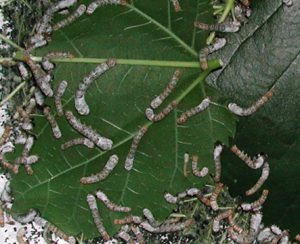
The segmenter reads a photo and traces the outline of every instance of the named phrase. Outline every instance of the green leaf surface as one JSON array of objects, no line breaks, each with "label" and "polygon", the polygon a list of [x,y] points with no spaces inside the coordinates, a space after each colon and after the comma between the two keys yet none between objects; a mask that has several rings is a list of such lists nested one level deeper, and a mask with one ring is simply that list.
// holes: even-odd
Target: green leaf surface
[{"label": "green leaf surface", "polygon": [[[300,85],[299,79],[300,75],[300,47],[299,43],[300,33],[300,2],[295,0],[292,7],[285,6],[281,0],[273,1],[253,1],[253,15],[240,33],[228,37],[229,45],[220,53],[226,64],[223,70],[212,75],[209,80],[223,94],[227,101],[234,102],[243,106],[249,106],[267,91],[271,89],[274,94],[272,99],[254,115],[240,120],[235,143],[242,149],[251,155],[261,152],[268,154],[271,171],[270,176],[264,187],[269,189],[270,193],[264,209],[264,223],[269,224],[276,224],[283,228],[287,228],[294,232],[299,232],[300,224],[298,217],[300,212],[300,201],[299,194],[300,190],[299,179],[300,171],[299,156],[300,149],[299,145],[300,135],[300,101],[299,97]],[[229,162],[225,167],[227,181],[235,194],[242,194],[253,185],[261,174],[260,170],[254,171],[241,164],[243,163],[231,155],[227,155],[223,162]],[[253,201],[260,193],[253,198],[245,198],[246,201]]]},{"label": "green leaf surface", "polygon": [[[86,200],[86,195],[100,189],[105,192],[112,201],[132,208],[132,214],[141,215],[143,208],[150,208],[158,219],[165,218],[175,206],[166,203],[163,197],[164,190],[174,194],[192,186],[201,187],[209,178],[199,179],[190,174],[186,179],[183,175],[183,154],[187,151],[194,154],[198,154],[201,160],[201,166],[208,166],[212,173],[213,168],[211,156],[214,144],[218,140],[228,144],[228,138],[235,135],[235,118],[222,106],[218,104],[218,95],[215,90],[203,84],[204,79],[211,70],[201,73],[198,68],[194,69],[182,68],[178,87],[165,104],[175,99],[180,102],[177,108],[162,121],[154,124],[148,122],[144,115],[144,111],[154,97],[159,94],[169,81],[175,69],[171,67],[147,66],[147,62],[142,66],[118,65],[95,81],[89,89],[86,96],[91,111],[88,116],[80,117],[74,110],[74,94],[79,82],[96,64],[78,63],[57,63],[53,84],[56,90],[59,80],[67,80],[69,85],[63,99],[65,109],[73,111],[81,121],[95,129],[101,134],[113,140],[114,144],[112,151],[103,152],[97,149],[91,150],[78,145],[63,152],[59,145],[80,135],[70,127],[65,118],[56,118],[64,136],[58,140],[54,139],[47,121],[41,116],[35,116],[37,138],[32,153],[40,155],[40,161],[34,167],[34,176],[27,176],[23,171],[13,179],[12,184],[15,194],[14,212],[23,212],[32,207],[39,209],[41,215],[68,233],[75,235],[83,232],[86,239],[99,235],[94,225]],[[98,9],[92,16],[84,16],[71,25],[53,34],[51,43],[36,54],[41,55],[54,50],[69,51],[82,58],[118,58],[127,59],[188,61],[197,62],[197,50],[204,44],[207,33],[194,30],[193,21],[200,17],[212,22],[211,7],[208,0],[202,1],[182,1],[183,12],[175,13],[170,1],[153,0],[155,1],[137,1],[125,7],[109,6]],[[90,185],[79,185],[80,178],[100,171],[112,154],[117,154],[120,160],[113,172],[105,181]],[[195,116],[182,126],[176,125],[176,119],[181,112],[198,104],[205,96],[210,96],[215,103],[199,116]],[[135,157],[133,170],[127,172],[124,168],[124,162],[133,138],[138,129],[145,124],[149,125],[148,131],[142,139]],[[125,215],[107,211],[103,204],[98,203],[99,210],[105,226],[112,235],[118,227],[113,225],[113,219]],[[218,62],[214,61],[210,63],[210,70],[219,66]],[[54,110],[53,99],[47,99],[47,103]]]}]

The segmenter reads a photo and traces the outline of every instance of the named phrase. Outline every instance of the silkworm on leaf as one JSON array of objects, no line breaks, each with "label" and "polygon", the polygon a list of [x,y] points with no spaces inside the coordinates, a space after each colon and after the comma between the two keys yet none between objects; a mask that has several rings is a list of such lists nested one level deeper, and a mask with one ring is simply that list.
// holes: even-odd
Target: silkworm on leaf
[{"label": "silkworm on leaf", "polygon": [[207,24],[197,21],[195,21],[194,24],[194,26],[200,29],[205,30],[211,31],[224,32],[235,32],[239,31],[240,25],[241,25],[240,22],[235,21],[233,22],[229,22],[217,24]]},{"label": "silkworm on leaf", "polygon": [[2,202],[0,200],[0,227],[4,227],[5,223],[4,213],[3,208]]},{"label": "silkworm on leaf", "polygon": [[97,66],[86,76],[83,79],[79,84],[77,89],[75,93],[75,107],[77,111],[80,115],[85,115],[89,114],[90,110],[85,100],[85,94],[87,90],[94,80],[95,80],[101,75],[116,65],[116,60],[112,59],[109,59],[105,62],[104,62]]},{"label": "silkworm on leaf", "polygon": [[246,191],[245,193],[247,196],[252,195],[258,191],[267,179],[269,175],[270,168],[268,162],[266,162],[263,167],[261,176],[253,187]]},{"label": "silkworm on leaf", "polygon": [[101,149],[106,150],[110,150],[112,147],[113,143],[110,139],[103,137],[98,133],[89,127],[81,123],[80,120],[75,117],[71,111],[66,111],[65,114],[65,116],[71,126],[77,131],[93,142]]},{"label": "silkworm on leaf", "polygon": [[23,148],[23,150],[21,154],[21,157],[27,157],[29,153],[33,146],[34,142],[34,138],[32,136],[28,136],[25,144]]},{"label": "silkworm on leaf", "polygon": [[231,209],[224,212],[221,213],[214,218],[212,227],[213,231],[214,232],[218,232],[220,229],[220,221],[227,218],[233,214],[232,210]]},{"label": "silkworm on leaf", "polygon": [[187,195],[189,196],[193,196],[201,194],[201,190],[200,190],[197,188],[190,188],[186,190]]},{"label": "silkworm on leaf", "polygon": [[260,212],[256,212],[258,213],[251,214],[250,225],[250,233],[254,234],[252,235],[257,235],[258,231],[260,230],[260,226],[262,219],[262,214]]},{"label": "silkworm on leaf", "polygon": [[108,198],[105,193],[100,190],[97,190],[96,193],[97,200],[98,199],[103,202],[106,207],[111,211],[116,212],[128,212],[132,210],[130,209],[132,208],[128,207],[119,206],[111,202]]},{"label": "silkworm on leaf", "polygon": [[198,168],[198,157],[197,155],[193,155],[192,158],[192,171],[195,176],[200,177],[204,177],[208,174],[208,170],[209,171],[207,167],[203,167],[200,171]]},{"label": "silkworm on leaf", "polygon": [[193,222],[193,219],[189,219],[183,222],[170,224],[164,224],[160,226],[159,227],[159,233],[164,233],[175,232],[183,230],[190,226]]},{"label": "silkworm on leaf", "polygon": [[239,116],[248,116],[254,113],[261,107],[269,100],[270,100],[273,95],[274,94],[270,91],[269,91],[265,94],[249,107],[245,108],[243,108],[239,106],[235,103],[229,103],[228,107],[229,111]]},{"label": "silkworm on leaf", "polygon": [[187,170],[188,166],[189,159],[189,155],[190,154],[186,153],[184,155],[184,160],[183,173],[186,178],[188,175],[188,168]]},{"label": "silkworm on leaf", "polygon": [[29,77],[29,73],[27,69],[24,64],[25,63],[19,62],[18,61],[17,65],[19,72],[23,80],[27,80]]},{"label": "silkworm on leaf", "polygon": [[151,122],[156,122],[160,121],[166,117],[175,107],[176,109],[177,103],[175,100],[173,101],[165,107],[162,111],[157,114],[155,114],[152,108],[146,108],[145,113],[146,116],[148,120],[153,121]]},{"label": "silkworm on leaf", "polygon": [[214,161],[215,165],[215,173],[214,180],[215,182],[219,182],[221,177],[221,161],[220,156],[222,152],[223,148],[223,146],[221,145],[216,145],[214,149],[213,156]]},{"label": "silkworm on leaf", "polygon": [[14,214],[12,215],[13,219],[22,224],[26,224],[33,221],[38,214],[36,210],[31,208],[30,208],[28,212],[27,213],[22,215],[18,215]]},{"label": "silkworm on leaf", "polygon": [[90,140],[86,138],[82,138],[83,137],[79,138],[76,138],[69,141],[61,145],[61,149],[64,150],[65,150],[72,146],[79,145],[83,145],[89,148],[94,148],[95,144]]},{"label": "silkworm on leaf", "polygon": [[1,166],[4,168],[11,170],[14,174],[17,174],[18,172],[18,168],[20,168],[16,165],[13,165],[7,162],[2,160],[1,162]]},{"label": "silkworm on leaf", "polygon": [[240,234],[244,232],[245,232],[245,230],[236,224],[233,218],[233,215],[229,215],[231,216],[228,216],[228,220],[230,225],[233,229],[235,231]]},{"label": "silkworm on leaf", "polygon": [[22,227],[17,231],[16,237],[19,244],[25,244],[27,243],[24,238],[26,231],[25,233],[25,229],[26,228]]},{"label": "silkworm on leaf", "polygon": [[144,210],[143,208],[143,213],[145,217],[151,226],[156,227],[158,227],[160,224],[154,217],[152,213],[149,209],[145,208]]},{"label": "silkworm on leaf", "polygon": [[172,3],[174,8],[175,12],[178,12],[182,10],[178,0],[171,0]]},{"label": "silkworm on leaf", "polygon": [[141,217],[137,216],[128,216],[123,219],[116,219],[114,220],[114,224],[122,225],[125,224],[129,224],[133,223],[136,224],[140,224],[142,221]]},{"label": "silkworm on leaf", "polygon": [[198,194],[196,197],[205,205],[208,207],[210,207],[211,206],[210,199],[209,199],[201,194]]},{"label": "silkworm on leaf", "polygon": [[219,207],[217,203],[217,198],[223,188],[224,185],[221,183],[217,183],[215,186],[215,187],[210,198],[210,202],[211,208],[215,211],[216,211],[220,208]]},{"label": "silkworm on leaf", "polygon": [[257,169],[261,167],[265,161],[265,157],[263,155],[259,155],[252,160],[248,155],[241,150],[235,145],[233,145],[230,150],[238,157],[243,161],[245,162],[247,166],[253,169]]},{"label": "silkworm on leaf", "polygon": [[63,108],[61,98],[63,95],[68,85],[67,81],[64,80],[60,82],[58,86],[57,90],[54,96],[54,101],[57,111],[58,116],[63,116]]},{"label": "silkworm on leaf", "polygon": [[54,137],[58,139],[59,138],[62,136],[60,129],[55,119],[51,114],[50,112],[50,108],[48,107],[44,107],[43,112],[43,113],[45,117],[48,121],[52,130],[53,134]]},{"label": "silkworm on leaf", "polygon": [[267,198],[269,191],[265,189],[262,193],[258,200],[255,201],[251,203],[245,203],[241,204],[241,208],[245,211],[249,211],[251,210],[256,211],[260,209],[264,203]]},{"label": "silkworm on leaf", "polygon": [[127,243],[132,244],[136,243],[130,238],[132,237],[128,234],[129,230],[129,225],[123,225],[120,230],[117,234],[117,236],[126,242]]},{"label": "silkworm on leaf", "polygon": [[80,180],[80,183],[85,184],[89,184],[98,182],[107,178],[112,171],[115,167],[117,165],[118,161],[119,160],[117,155],[112,155],[107,162],[103,169],[103,170],[98,173],[97,174],[86,177],[82,177]]},{"label": "silkworm on leaf", "polygon": [[128,171],[132,169],[133,165],[133,163],[136,151],[140,142],[140,141],[146,132],[148,128],[146,127],[148,126],[143,126],[137,133],[134,137],[129,151],[127,156],[125,160],[125,164],[124,168]]},{"label": "silkworm on leaf", "polygon": [[126,5],[127,3],[127,1],[125,0],[96,0],[94,1],[88,5],[86,13],[88,14],[92,14],[97,8],[105,5]]},{"label": "silkworm on leaf", "polygon": [[200,104],[181,114],[179,118],[177,118],[177,122],[178,124],[182,124],[186,122],[188,118],[197,114],[203,111],[208,108],[208,107],[210,103],[210,99],[211,98],[207,97],[203,99]]},{"label": "silkworm on leaf", "polygon": [[31,114],[33,110],[36,106],[36,100],[33,98],[31,98],[28,103],[25,109],[25,111],[29,117],[30,113]]},{"label": "silkworm on leaf", "polygon": [[134,234],[136,238],[137,242],[137,243],[142,244],[146,243],[145,242],[144,238],[143,237],[143,233],[141,232],[139,227],[134,225],[132,225],[131,228],[131,230]]},{"label": "silkworm on leaf", "polygon": [[45,71],[46,70],[53,70],[54,66],[54,65],[50,60],[54,58],[72,58],[74,57],[73,54],[72,54],[68,52],[61,52],[53,51],[55,52],[50,52],[46,54],[46,55],[42,57],[42,65]]},{"label": "silkworm on leaf", "polygon": [[54,25],[52,28],[55,31],[60,29],[72,23],[77,19],[84,14],[86,10],[86,6],[83,4],[81,4],[74,12],[65,19],[62,20]]},{"label": "silkworm on leaf", "polygon": [[169,203],[174,204],[178,202],[178,197],[174,196],[171,194],[167,192],[165,192],[164,195],[165,200]]},{"label": "silkworm on leaf", "polygon": [[45,98],[43,94],[39,88],[36,88],[34,94],[34,95],[36,102],[39,106],[43,106],[44,104],[44,102]]}]

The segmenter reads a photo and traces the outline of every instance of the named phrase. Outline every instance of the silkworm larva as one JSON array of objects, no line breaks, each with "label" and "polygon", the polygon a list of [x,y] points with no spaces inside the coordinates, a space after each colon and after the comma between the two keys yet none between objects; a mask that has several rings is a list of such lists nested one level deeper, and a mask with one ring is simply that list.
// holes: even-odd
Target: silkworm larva
[{"label": "silkworm larva", "polygon": [[10,170],[15,174],[19,173],[18,172],[18,167],[17,165],[13,165],[5,161],[2,161],[1,163],[2,167],[3,167]]},{"label": "silkworm larva", "polygon": [[129,151],[127,156],[125,160],[125,164],[124,168],[128,171],[132,169],[133,165],[133,163],[136,151],[140,142],[140,141],[146,132],[148,128],[146,127],[148,126],[143,126],[137,133],[134,137]]},{"label": "silkworm larva", "polygon": [[228,215],[228,220],[230,225],[233,229],[235,231],[240,234],[244,232],[245,232],[245,230],[236,224],[234,220],[232,215],[230,215],[229,217]]},{"label": "silkworm larva", "polygon": [[82,177],[80,180],[80,183],[85,184],[89,184],[98,182],[107,178],[109,174],[110,174],[117,164],[119,159],[117,155],[112,155],[108,160],[102,171],[101,171],[98,173],[97,174],[86,177]]},{"label": "silkworm larva", "polygon": [[154,227],[151,225],[150,224],[148,221],[145,221],[141,222],[139,226],[143,228],[145,230],[151,233],[157,233],[159,232],[159,228],[158,227]]},{"label": "silkworm larva", "polygon": [[9,137],[10,136],[11,128],[10,126],[6,125],[4,128],[3,134],[2,135],[0,139],[0,146],[2,146],[6,141]]},{"label": "silkworm larva", "polygon": [[24,238],[26,231],[25,233],[25,229],[26,228],[22,227],[17,231],[16,237],[19,244],[25,244],[27,243]]},{"label": "silkworm larva", "polygon": [[208,174],[208,170],[209,171],[207,167],[203,167],[200,171],[198,168],[198,157],[197,155],[193,155],[192,158],[192,171],[195,176],[200,177],[204,177]]},{"label": "silkworm larva", "polygon": [[101,149],[106,150],[110,150],[112,147],[113,143],[110,139],[103,137],[95,131],[89,127],[83,124],[75,117],[71,111],[66,111],[65,114],[66,118],[72,127],[80,133],[92,141]]},{"label": "silkworm larva", "polygon": [[24,166],[25,170],[28,175],[32,175],[33,174],[33,170],[31,166],[32,165],[29,165],[25,164]]},{"label": "silkworm larva", "polygon": [[193,219],[189,219],[183,222],[170,224],[164,224],[160,226],[158,232],[160,233],[164,233],[175,232],[183,230],[190,226],[193,222]]},{"label": "silkworm larva", "polygon": [[146,243],[145,242],[144,238],[143,237],[143,233],[141,232],[139,227],[134,225],[132,225],[131,228],[131,230],[134,234],[136,238],[137,242],[137,243],[142,244]]},{"label": "silkworm larva", "polygon": [[162,120],[163,119],[177,106],[177,102],[174,100],[169,104],[160,112],[158,114],[154,114],[154,112],[152,108],[146,108],[145,113],[147,119],[153,122],[157,122]]},{"label": "silkworm larva", "polygon": [[144,210],[143,208],[143,213],[145,217],[151,226],[156,227],[158,227],[160,224],[154,217],[152,213],[149,209],[145,208]]},{"label": "silkworm larva", "polygon": [[281,235],[282,234],[282,230],[277,226],[276,225],[272,225],[270,228],[271,231],[276,235]]},{"label": "silkworm larva", "polygon": [[178,124],[182,124],[186,122],[188,118],[197,114],[203,111],[208,108],[208,107],[210,103],[210,98],[207,97],[203,99],[200,104],[181,114],[181,115],[178,119],[177,117],[177,122]]},{"label": "silkworm larva", "polygon": [[260,226],[262,219],[262,214],[259,212],[256,213],[251,215],[250,224],[250,233],[254,234],[252,235],[257,235],[258,232],[260,228]]},{"label": "silkworm larva", "polygon": [[34,94],[34,95],[36,101],[39,106],[43,106],[44,104],[44,102],[45,98],[43,94],[39,88],[36,88]]},{"label": "silkworm larva", "polygon": [[33,98],[31,98],[28,103],[25,109],[25,111],[29,117],[30,113],[31,114],[33,110],[36,106],[36,100]]},{"label": "silkworm larva", "polygon": [[270,169],[269,166],[268,162],[265,162],[264,166],[263,167],[261,176],[253,187],[246,191],[245,193],[247,196],[252,195],[259,190],[264,183],[267,179],[268,178]]},{"label": "silkworm larva", "polygon": [[60,129],[58,126],[58,125],[55,119],[51,114],[50,112],[50,108],[48,107],[44,107],[43,111],[44,115],[48,121],[51,127],[53,134],[54,137],[58,139],[59,138],[62,136]]},{"label": "silkworm larva", "polygon": [[207,24],[197,21],[195,21],[194,24],[194,26],[200,29],[205,30],[211,31],[224,32],[235,32],[239,31],[240,26],[241,26],[240,22],[235,21],[231,22],[222,23],[218,24]]},{"label": "silkworm larva", "polygon": [[231,209],[224,212],[221,213],[214,218],[212,227],[213,231],[214,232],[218,232],[220,229],[220,221],[227,218],[233,214],[232,210]]},{"label": "silkworm larva", "polygon": [[34,138],[32,136],[28,136],[25,144],[23,148],[23,150],[21,154],[21,157],[27,157],[29,153],[33,146],[34,142]]},{"label": "silkworm larva", "polygon": [[165,199],[168,203],[175,204],[178,202],[178,197],[174,196],[171,194],[167,192],[166,193],[165,191],[164,196]]},{"label": "silkworm larva", "polygon": [[184,160],[183,171],[184,177],[187,177],[188,175],[188,169],[189,155],[190,154],[186,153],[184,155]]},{"label": "silkworm larva", "polygon": [[128,216],[123,219],[116,219],[114,220],[114,224],[116,224],[120,225],[133,223],[136,224],[140,224],[142,221],[141,217],[137,216]]},{"label": "silkworm larva", "polygon": [[178,0],[171,0],[172,3],[174,8],[175,12],[178,12],[182,10]]},{"label": "silkworm larva", "polygon": [[202,70],[206,70],[208,68],[207,63],[207,56],[212,53],[224,47],[226,43],[226,39],[224,38],[215,38],[214,42],[212,44],[205,47],[200,50],[199,54],[199,58],[200,66]]},{"label": "silkworm larva", "polygon": [[213,157],[215,165],[215,173],[214,180],[215,182],[219,182],[221,177],[221,161],[220,156],[222,152],[223,148],[223,146],[222,145],[218,145],[214,147]]},{"label": "silkworm larva", "polygon": [[130,235],[128,233],[129,229],[129,225],[123,225],[117,235],[120,238],[126,242],[126,243],[133,244],[135,243],[132,239]]},{"label": "silkworm larva", "polygon": [[60,29],[72,23],[77,19],[84,14],[86,10],[86,6],[83,4],[81,4],[76,10],[65,19],[62,20],[54,25],[52,28],[55,31]]},{"label": "silkworm larva", "polygon": [[88,5],[86,12],[87,14],[91,14],[99,7],[106,5],[114,5],[112,4],[119,5],[126,5],[127,3],[127,1],[125,0],[96,0],[94,1]]},{"label": "silkworm larva", "polygon": [[107,241],[111,238],[110,237],[106,231],[104,227],[101,219],[99,214],[96,200],[95,196],[91,195],[93,194],[88,194],[86,199],[87,201],[92,214],[93,220],[96,226],[98,231],[104,240]]},{"label": "silkworm larva", "polygon": [[241,204],[241,208],[245,211],[249,211],[251,210],[256,211],[260,209],[264,203],[267,198],[269,191],[265,189],[262,193],[258,200],[255,201],[251,203],[245,203]]},{"label": "silkworm larva", "polygon": [[242,116],[248,116],[254,113],[255,112],[269,100],[270,100],[273,95],[274,94],[270,91],[269,91],[260,98],[253,104],[249,107],[245,108],[243,108],[234,103],[229,103],[228,108],[230,111],[231,112],[237,115]]},{"label": "silkworm larva", "polygon": [[43,56],[42,61],[42,65],[44,69],[48,71],[49,70],[53,70],[54,66],[54,65],[50,60],[54,58],[72,58],[74,57],[73,54],[72,54],[68,52],[50,52]]},{"label": "silkworm larva", "polygon": [[132,208],[128,207],[119,206],[111,202],[108,198],[105,193],[100,190],[97,190],[96,192],[96,196],[99,200],[103,202],[106,207],[110,210],[116,212],[128,212],[132,210],[130,209]]},{"label": "silkworm larva", "polygon": [[265,157],[261,155],[259,155],[252,160],[248,155],[241,150],[235,145],[233,145],[230,150],[238,157],[247,164],[247,166],[253,169],[257,169],[261,167],[263,164],[265,160]]},{"label": "silkworm larva", "polygon": [[154,109],[158,108],[163,102],[170,94],[176,86],[177,82],[179,78],[180,72],[179,70],[176,70],[173,75],[170,81],[164,89],[163,92],[151,101],[150,106]]},{"label": "silkworm larva", "polygon": [[19,72],[23,80],[27,80],[29,78],[29,74],[27,69],[24,64],[25,63],[19,62],[17,64]]},{"label": "silkworm larva", "polygon": [[208,207],[212,206],[211,205],[210,199],[209,199],[201,194],[198,194],[196,197],[205,205]]},{"label": "silkworm larva", "polygon": [[4,227],[5,223],[4,214],[2,202],[0,202],[0,227]]},{"label": "silkworm larva", "polygon": [[33,221],[34,219],[38,214],[36,210],[31,208],[30,208],[28,212],[26,214],[22,215],[14,215],[14,214],[12,215],[13,219],[17,221],[22,224],[26,224]]},{"label": "silkworm larva", "polygon": [[54,101],[57,111],[58,116],[63,116],[63,108],[61,98],[63,95],[66,89],[68,84],[67,81],[64,80],[60,82],[57,89],[56,94],[54,96]]},{"label": "silkworm larva", "polygon": [[82,138],[82,137],[80,138],[76,138],[69,141],[61,145],[61,149],[64,150],[65,150],[70,147],[76,145],[83,145],[89,148],[94,148],[94,142],[93,142],[90,140],[86,138]]},{"label": "silkworm larva", "polygon": [[190,188],[186,190],[187,195],[190,196],[195,196],[201,194],[201,190],[200,190],[197,188]]},{"label": "silkworm larva", "polygon": [[104,62],[97,66],[86,76],[83,79],[79,84],[77,89],[75,93],[75,107],[77,111],[80,115],[85,115],[89,114],[90,110],[88,105],[86,102],[85,98],[85,94],[87,90],[94,80],[98,78],[101,75],[116,65],[116,60],[112,59],[109,59],[105,62]]},{"label": "silkworm larva", "polygon": [[217,183],[215,186],[215,187],[210,198],[210,202],[211,208],[215,211],[216,211],[220,208],[219,207],[217,203],[217,198],[219,194],[223,188],[224,185],[221,183]]}]

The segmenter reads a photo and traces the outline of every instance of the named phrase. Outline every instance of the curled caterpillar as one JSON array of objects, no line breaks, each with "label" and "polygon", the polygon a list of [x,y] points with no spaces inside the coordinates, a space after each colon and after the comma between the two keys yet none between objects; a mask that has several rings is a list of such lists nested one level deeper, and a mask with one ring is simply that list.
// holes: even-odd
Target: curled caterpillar
[{"label": "curled caterpillar", "polygon": [[22,224],[25,224],[33,221],[34,219],[38,214],[36,210],[31,208],[30,208],[28,212],[26,214],[22,215],[12,215],[13,219],[17,221]]},{"label": "curled caterpillar", "polygon": [[262,171],[262,175],[261,176],[253,187],[246,191],[245,193],[247,196],[252,195],[256,192],[257,192],[267,179],[269,175],[270,168],[268,162],[266,162],[263,167]]},{"label": "curled caterpillar", "polygon": [[178,124],[182,124],[186,122],[188,118],[197,114],[203,111],[208,108],[208,107],[210,103],[210,98],[207,97],[203,99],[200,104],[181,114],[181,115],[178,119],[177,117],[177,122]]},{"label": "curled caterpillar", "polygon": [[97,190],[96,192],[96,196],[99,200],[103,202],[106,207],[110,210],[116,212],[129,212],[132,210],[130,209],[132,208],[128,207],[119,206],[111,202],[108,198],[105,193],[100,190]]},{"label": "curled caterpillar", "polygon": [[133,165],[133,163],[136,151],[138,146],[140,142],[140,141],[146,132],[148,128],[146,127],[148,126],[143,126],[137,133],[134,137],[128,154],[125,160],[125,164],[124,168],[128,171],[132,169]]},{"label": "curled caterpillar", "polygon": [[221,177],[221,163],[220,156],[222,152],[223,148],[223,146],[222,145],[218,145],[214,147],[213,157],[215,165],[215,173],[214,180],[215,182],[219,182]]},{"label": "curled caterpillar", "polygon": [[253,169],[257,169],[261,167],[265,161],[265,157],[261,155],[259,155],[252,160],[248,155],[241,150],[235,145],[233,145],[230,150],[238,157],[247,164],[247,166]]},{"label": "curled caterpillar", "polygon": [[264,203],[267,198],[269,191],[265,189],[262,193],[258,200],[255,201],[251,203],[245,203],[241,204],[241,208],[245,211],[249,211],[251,210],[256,211],[260,209]]},{"label": "curled caterpillar", "polygon": [[149,209],[145,208],[144,210],[143,208],[143,213],[145,217],[151,226],[156,227],[160,225],[161,224],[157,221],[156,220],[153,215],[151,211]]},{"label": "curled caterpillar", "polygon": [[73,54],[72,54],[68,52],[58,52],[54,51],[56,52],[50,52],[43,56],[42,61],[42,66],[44,69],[45,70],[53,70],[54,66],[54,65],[50,60],[54,58],[72,58],[74,57]]},{"label": "curled caterpillar", "polygon": [[103,170],[98,173],[97,174],[86,177],[82,177],[80,180],[80,183],[83,184],[89,184],[98,182],[107,178],[109,174],[110,174],[117,164],[119,159],[117,155],[112,155],[107,162],[103,169]]},{"label": "curled caterpillar", "polygon": [[208,174],[208,170],[209,171],[207,167],[203,167],[200,171],[198,168],[198,157],[197,155],[193,155],[192,158],[192,171],[195,176],[200,177],[204,177]]},{"label": "curled caterpillar", "polygon": [[242,116],[248,116],[254,113],[255,112],[269,100],[270,100],[273,95],[274,94],[270,91],[269,91],[260,98],[253,104],[249,107],[245,108],[243,108],[234,103],[229,103],[228,107],[229,111],[237,115]]},{"label": "curled caterpillar", "polygon": [[216,211],[220,208],[219,207],[217,203],[217,198],[219,194],[223,188],[224,185],[221,183],[217,183],[215,186],[215,187],[210,198],[210,202],[211,208],[215,211]]},{"label": "curled caterpillar", "polygon": [[96,79],[105,72],[115,66],[116,62],[117,61],[113,59],[109,59],[105,62],[104,62],[97,66],[86,76],[83,79],[79,84],[75,94],[75,107],[77,111],[80,115],[85,115],[89,114],[90,110],[85,100],[85,94],[87,90],[94,80]]},{"label": "curled caterpillar", "polygon": [[25,229],[26,228],[22,227],[20,228],[19,228],[18,232],[17,230],[16,238],[19,244],[24,244],[28,243],[24,240],[25,232],[26,234]]},{"label": "curled caterpillar", "polygon": [[54,137],[58,139],[59,138],[62,136],[60,129],[58,126],[58,125],[55,119],[51,114],[50,112],[50,108],[48,107],[44,107],[43,111],[44,115],[48,121],[51,127],[53,134]]},{"label": "curled caterpillar", "polygon": [[136,224],[140,224],[142,221],[141,217],[137,216],[128,216],[123,219],[116,219],[114,220],[114,224],[122,225],[125,224],[129,224],[133,223]]},{"label": "curled caterpillar", "polygon": [[62,115],[63,117],[63,108],[61,98],[63,95],[66,89],[68,84],[67,81],[64,80],[60,82],[58,86],[57,90],[54,96],[54,100],[55,106],[57,110],[57,115],[61,117]]},{"label": "curled caterpillar", "polygon": [[5,223],[4,213],[3,208],[2,202],[0,200],[0,227],[4,227]]},{"label": "curled caterpillar", "polygon": [[65,19],[62,20],[54,25],[52,28],[55,31],[60,29],[72,23],[73,22],[85,13],[86,9],[86,6],[83,4],[81,4],[74,12]]},{"label": "curled caterpillar", "polygon": [[96,226],[98,231],[104,240],[107,241],[111,238],[110,237],[104,227],[101,219],[99,214],[96,200],[95,196],[91,195],[93,194],[88,194],[86,198],[88,204],[92,214],[93,220]]},{"label": "curled caterpillar", "polygon": [[110,139],[103,137],[95,131],[89,127],[83,124],[75,117],[71,111],[66,111],[65,114],[65,116],[71,126],[80,133],[93,142],[101,149],[106,150],[110,150],[112,147],[113,143]]},{"label": "curled caterpillar", "polygon": [[83,137],[79,138],[76,138],[69,141],[61,145],[61,149],[64,150],[65,150],[70,147],[76,145],[83,145],[89,148],[94,148],[95,144],[90,140],[86,138],[82,138]]},{"label": "curled caterpillar", "polygon": [[190,154],[186,153],[184,155],[184,162],[183,171],[184,177],[187,177],[188,175],[188,168],[187,170],[188,166],[189,159],[189,155]]},{"label": "curled caterpillar", "polygon": [[194,24],[194,26],[202,30],[214,31],[221,32],[235,32],[239,31],[240,25],[241,25],[240,22],[235,21],[233,22],[229,22],[217,24],[207,24],[197,21],[195,21]]},{"label": "curled caterpillar", "polygon": [[160,112],[158,114],[154,114],[154,113],[153,109],[150,108],[146,108],[145,113],[147,119],[153,122],[157,122],[162,120],[163,119],[177,106],[177,102],[174,100],[169,104]]},{"label": "curled caterpillar", "polygon": [[127,1],[125,0],[96,0],[94,1],[88,5],[88,7],[86,11],[87,14],[92,14],[97,8],[105,5],[110,5],[108,4],[113,5],[111,4],[120,5],[126,5],[127,3]]},{"label": "curled caterpillar", "polygon": [[174,8],[175,12],[178,12],[182,10],[178,0],[171,0],[172,3]]},{"label": "curled caterpillar", "polygon": [[29,114],[20,106],[17,106],[16,109],[17,113],[14,117],[20,116],[17,118],[21,121],[21,125],[22,129],[28,131],[32,129],[33,127],[29,118]]},{"label": "curled caterpillar", "polygon": [[220,229],[220,221],[229,217],[230,215],[231,217],[233,213],[231,209],[226,211],[221,213],[214,218],[212,227],[213,231],[214,232],[218,232]]}]

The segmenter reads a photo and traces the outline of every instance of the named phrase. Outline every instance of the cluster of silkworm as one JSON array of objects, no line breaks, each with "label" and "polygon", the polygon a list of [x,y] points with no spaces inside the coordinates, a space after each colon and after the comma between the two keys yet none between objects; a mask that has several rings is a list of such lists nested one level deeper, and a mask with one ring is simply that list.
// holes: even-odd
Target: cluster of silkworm
[{"label": "cluster of silkworm", "polygon": [[127,4],[127,0],[96,0],[94,1],[88,5],[86,12],[87,14],[91,14],[99,7],[106,5],[125,5]]}]

